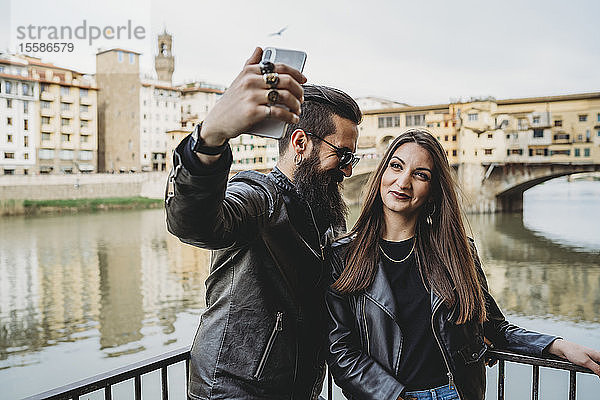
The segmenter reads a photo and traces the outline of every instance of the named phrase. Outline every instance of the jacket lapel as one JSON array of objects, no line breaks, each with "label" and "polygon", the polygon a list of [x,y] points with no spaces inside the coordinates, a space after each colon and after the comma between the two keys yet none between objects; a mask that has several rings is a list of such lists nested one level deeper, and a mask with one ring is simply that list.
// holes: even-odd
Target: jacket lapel
[{"label": "jacket lapel", "polygon": [[397,304],[388,279],[383,269],[382,263],[380,260],[377,265],[376,273],[373,282],[365,292],[365,295],[384,309],[396,320],[397,318]]}]

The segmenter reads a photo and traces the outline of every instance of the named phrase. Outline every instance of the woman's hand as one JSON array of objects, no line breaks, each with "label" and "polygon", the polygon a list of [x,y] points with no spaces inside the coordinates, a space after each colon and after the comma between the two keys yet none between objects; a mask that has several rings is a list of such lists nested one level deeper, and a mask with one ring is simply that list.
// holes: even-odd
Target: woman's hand
[{"label": "woman's hand", "polygon": [[548,352],[562,358],[566,359],[572,363],[589,369],[600,377],[600,352],[593,349],[582,346],[576,343],[567,341],[562,339],[557,339],[548,347]]},{"label": "woman's hand", "polygon": [[278,73],[279,79],[276,88],[279,94],[278,104],[286,106],[289,111],[281,107],[270,106],[267,94],[271,89],[261,73],[259,63],[262,57],[262,48],[256,48],[242,70],[207,116],[203,123],[200,134],[206,146],[219,146],[227,140],[238,136],[253,125],[267,118],[272,118],[291,123],[297,123],[303,99],[303,89],[300,85],[306,82],[305,76],[300,71],[283,64],[275,64],[274,72]]}]

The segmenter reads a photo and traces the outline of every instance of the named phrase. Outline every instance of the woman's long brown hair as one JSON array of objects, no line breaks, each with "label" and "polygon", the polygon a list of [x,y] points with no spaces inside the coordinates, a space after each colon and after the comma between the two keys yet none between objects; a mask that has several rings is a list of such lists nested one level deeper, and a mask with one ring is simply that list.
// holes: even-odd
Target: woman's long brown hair
[{"label": "woman's long brown hair", "polygon": [[[416,249],[420,268],[428,284],[444,301],[449,308],[456,307],[456,323],[460,324],[470,321],[484,322],[486,318],[484,297],[463,223],[461,210],[457,196],[457,186],[444,150],[438,141],[427,130],[413,129],[402,134],[390,144],[377,168],[370,178],[366,195],[359,218],[353,228],[346,236],[356,236],[347,249],[346,266],[340,276],[331,287],[341,293],[354,293],[362,291],[369,287],[374,279],[379,259],[378,244],[382,234],[384,225],[382,200],[380,192],[381,179],[395,151],[404,143],[414,142],[429,152],[435,168],[432,175],[430,196],[433,206],[425,205],[420,211],[416,227]],[[432,226],[426,222],[427,215],[431,215]]]}]

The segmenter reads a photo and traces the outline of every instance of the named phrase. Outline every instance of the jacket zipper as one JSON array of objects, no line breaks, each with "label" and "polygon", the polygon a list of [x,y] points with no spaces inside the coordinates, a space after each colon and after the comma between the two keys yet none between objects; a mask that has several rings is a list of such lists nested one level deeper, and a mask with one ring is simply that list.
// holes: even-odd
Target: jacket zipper
[{"label": "jacket zipper", "polygon": [[368,328],[366,318],[366,310],[365,312],[366,304],[366,298],[367,297],[363,296],[363,308],[362,306],[363,321],[365,330],[366,338],[367,349],[367,353],[370,357],[370,344]]},{"label": "jacket zipper", "polygon": [[446,355],[439,339],[436,332],[434,325],[434,318],[435,314],[441,305],[442,305],[443,301],[441,301],[435,308],[433,312],[432,311],[431,324],[433,334],[439,347],[441,352],[448,371],[447,374],[449,381],[449,385],[450,389],[456,389],[459,399],[461,399],[460,394],[458,390],[455,386],[454,379],[447,360]]},{"label": "jacket zipper", "polygon": [[276,322],[274,327],[269,338],[266,348],[261,358],[258,366],[254,376],[255,379],[258,379],[261,375],[264,369],[267,360],[271,351],[276,338],[278,333],[283,330],[283,312],[277,312],[276,317]]}]

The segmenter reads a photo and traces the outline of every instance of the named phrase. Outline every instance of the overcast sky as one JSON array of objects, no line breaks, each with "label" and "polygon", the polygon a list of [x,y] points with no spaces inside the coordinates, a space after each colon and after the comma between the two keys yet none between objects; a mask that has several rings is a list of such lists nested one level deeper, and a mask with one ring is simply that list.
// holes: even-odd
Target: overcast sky
[{"label": "overcast sky", "polygon": [[[156,47],[156,34],[165,27],[174,37],[175,83],[196,79],[226,85],[231,82],[255,46],[274,46],[304,50],[308,54],[305,72],[310,82],[331,85],[345,90],[353,96],[378,96],[415,105],[445,103],[451,98],[489,95],[499,98],[509,98],[600,91],[600,0],[543,1],[419,1],[365,0],[229,1],[221,0],[199,1],[172,0],[165,2],[110,0],[91,3],[73,0],[33,1],[0,0],[0,49],[15,49],[23,40],[17,40],[17,27],[30,25],[80,26],[83,20],[100,27],[126,24],[128,20],[147,29],[144,40],[97,40],[91,45],[85,40],[75,41],[76,51],[71,54],[35,54],[53,63],[90,73],[95,73],[95,54],[98,48],[124,47],[143,52],[142,62],[146,70],[152,69]],[[268,35],[287,26],[280,38]]]}]

